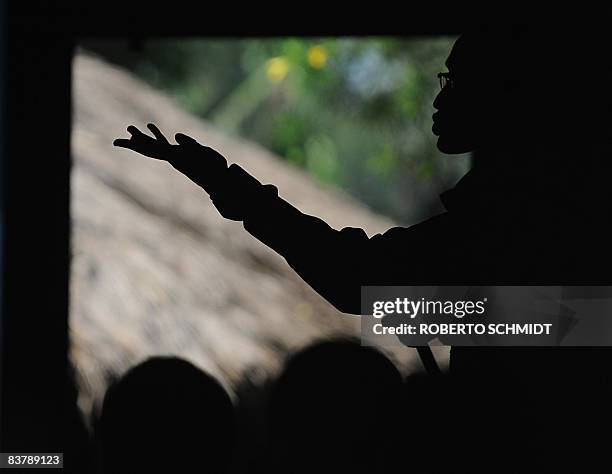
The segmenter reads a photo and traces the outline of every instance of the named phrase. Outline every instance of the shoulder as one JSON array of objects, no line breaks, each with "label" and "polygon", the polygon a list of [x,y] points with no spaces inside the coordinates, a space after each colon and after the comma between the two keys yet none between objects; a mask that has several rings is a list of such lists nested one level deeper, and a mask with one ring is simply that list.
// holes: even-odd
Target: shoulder
[{"label": "shoulder", "polygon": [[437,239],[441,232],[449,232],[452,230],[454,218],[447,211],[414,225],[406,227],[394,227],[383,233],[372,238],[380,241],[411,240],[424,240]]}]

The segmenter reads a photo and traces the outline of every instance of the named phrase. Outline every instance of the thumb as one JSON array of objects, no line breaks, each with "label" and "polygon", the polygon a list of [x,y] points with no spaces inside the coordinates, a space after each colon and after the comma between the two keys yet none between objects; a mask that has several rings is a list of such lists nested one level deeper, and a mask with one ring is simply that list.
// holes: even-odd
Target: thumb
[{"label": "thumb", "polygon": [[175,138],[176,142],[181,145],[199,145],[199,144],[196,140],[189,136],[181,133],[176,133]]}]

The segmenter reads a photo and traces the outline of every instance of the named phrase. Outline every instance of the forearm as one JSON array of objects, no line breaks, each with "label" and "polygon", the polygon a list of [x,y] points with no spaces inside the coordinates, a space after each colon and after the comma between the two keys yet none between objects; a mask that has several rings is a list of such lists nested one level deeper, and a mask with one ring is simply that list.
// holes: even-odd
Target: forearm
[{"label": "forearm", "polygon": [[194,159],[172,162],[173,166],[206,190],[220,213],[226,218],[242,222],[246,230],[260,241],[284,257],[292,268],[309,284],[333,305],[343,312],[360,313],[360,288],[362,269],[359,265],[366,252],[361,249],[368,240],[367,235],[360,229],[335,230],[322,220],[305,214],[278,196],[278,191],[275,186],[262,184],[236,164],[215,170],[215,180],[211,179]]},{"label": "forearm", "polygon": [[360,287],[364,283],[364,259],[367,253],[364,249],[368,240],[367,235],[360,229],[351,229],[335,230],[322,220],[312,216],[304,214],[281,198],[277,197],[268,201],[262,211],[250,215],[243,222],[245,229],[255,237],[284,257],[290,266],[314,289],[340,311],[360,315]]}]

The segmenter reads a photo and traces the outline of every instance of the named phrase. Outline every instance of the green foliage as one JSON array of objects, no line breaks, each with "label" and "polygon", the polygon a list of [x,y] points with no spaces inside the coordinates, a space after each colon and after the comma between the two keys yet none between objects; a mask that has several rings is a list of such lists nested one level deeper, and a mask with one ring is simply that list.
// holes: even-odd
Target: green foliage
[{"label": "green foliage", "polygon": [[84,45],[130,68],[146,80],[178,98],[187,109],[225,129],[260,143],[297,166],[304,167],[319,180],[340,186],[376,210],[407,223],[424,217],[436,207],[439,192],[449,187],[466,170],[467,158],[444,157],[437,151],[431,129],[432,102],[438,89],[437,72],[445,69],[443,65],[454,38],[417,39],[395,38],[279,38],[268,39],[213,40],[209,39],[149,41],[142,52],[117,54],[117,45],[102,44]]}]

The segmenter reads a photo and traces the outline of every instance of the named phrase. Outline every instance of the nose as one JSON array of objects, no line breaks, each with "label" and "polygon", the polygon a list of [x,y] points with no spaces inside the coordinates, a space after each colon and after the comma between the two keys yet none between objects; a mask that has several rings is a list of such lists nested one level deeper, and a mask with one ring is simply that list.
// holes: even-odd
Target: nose
[{"label": "nose", "polygon": [[444,102],[448,97],[449,91],[449,87],[447,86],[442,89],[437,95],[433,102],[433,107],[437,110],[438,110],[443,106]]},{"label": "nose", "polygon": [[433,102],[433,105],[434,109],[439,110],[439,99],[441,92],[439,92],[436,96]]}]

